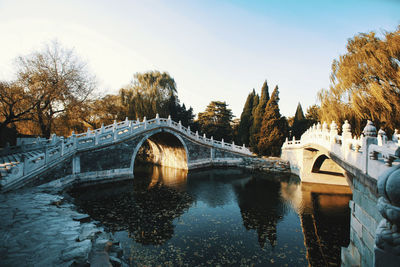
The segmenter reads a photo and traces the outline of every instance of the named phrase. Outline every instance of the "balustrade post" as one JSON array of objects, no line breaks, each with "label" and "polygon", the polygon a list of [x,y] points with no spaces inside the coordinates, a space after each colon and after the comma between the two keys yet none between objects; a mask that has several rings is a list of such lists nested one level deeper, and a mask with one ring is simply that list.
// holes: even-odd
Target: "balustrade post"
[{"label": "balustrade post", "polygon": [[188,126],[187,130],[188,128],[188,134],[192,133],[191,132],[190,126]]},{"label": "balustrade post", "polygon": [[125,118],[125,123],[124,123],[126,127],[128,125],[129,121],[128,117]]},{"label": "balustrade post", "polygon": [[103,133],[105,132],[104,123],[102,123],[101,126],[100,132]]},{"label": "balustrade post", "polygon": [[57,137],[56,134],[53,133],[50,138],[50,142],[53,146],[56,142]]},{"label": "balustrade post", "polygon": [[387,143],[387,136],[384,130],[381,128],[378,132],[378,139],[377,139],[379,147],[380,146],[382,146]]},{"label": "balustrade post", "polygon": [[206,140],[206,134],[204,132],[203,136],[205,142]]},{"label": "balustrade post", "polygon": [[398,143],[400,146],[400,141],[399,137],[400,137],[398,129],[395,129],[393,134],[392,137],[392,141]]},{"label": "balustrade post", "polygon": [[336,140],[335,141],[337,134],[338,136],[338,127],[336,123],[334,122],[336,121],[332,121],[331,125],[330,126],[330,141],[331,145],[334,144],[335,144]]},{"label": "balustrade post", "polygon": [[113,136],[113,140],[116,140],[117,138],[117,125],[116,120],[114,120],[112,130]]},{"label": "balustrade post", "polygon": [[143,121],[144,125],[144,129],[147,129],[147,121],[146,116],[144,116]]},{"label": "balustrade post", "polygon": [[129,121],[128,128],[129,126],[129,133],[132,133],[133,131],[133,121]]},{"label": "balustrade post", "polygon": [[178,124],[180,125],[178,125],[180,132],[182,130],[182,126],[181,121],[180,119]]},{"label": "balustrade post", "polygon": [[224,139],[222,137],[221,143],[221,147],[224,147]]},{"label": "balustrade post", "polygon": [[364,173],[368,174],[368,163],[370,156],[371,158],[372,159],[376,159],[376,156],[373,151],[369,152],[369,146],[372,144],[377,144],[377,137],[376,139],[377,134],[376,129],[372,122],[369,119],[363,131],[364,136],[362,145],[363,151],[362,158],[363,156],[363,164],[362,169]]},{"label": "balustrade post", "polygon": [[97,131],[95,131],[95,145],[98,145],[99,141],[99,132]]},{"label": "balustrade post", "polygon": [[74,131],[72,131],[71,136],[71,137],[73,141],[73,149],[75,150],[77,147],[77,139],[75,134]]},{"label": "balustrade post", "polygon": [[168,126],[171,126],[172,122],[170,114],[168,117]]},{"label": "balustrade post", "polygon": [[199,139],[199,135],[197,130],[196,133],[196,139]]},{"label": "balustrade post", "polygon": [[159,115],[157,112],[156,117],[156,124],[159,125],[160,123]]},{"label": "balustrade post", "polygon": [[210,139],[211,139],[211,144],[214,144],[214,140],[212,135]]},{"label": "balustrade post", "polygon": [[351,126],[348,121],[349,120],[345,120],[345,122],[342,127],[342,158],[345,159],[348,153],[350,148],[349,149],[348,140],[352,140]]}]

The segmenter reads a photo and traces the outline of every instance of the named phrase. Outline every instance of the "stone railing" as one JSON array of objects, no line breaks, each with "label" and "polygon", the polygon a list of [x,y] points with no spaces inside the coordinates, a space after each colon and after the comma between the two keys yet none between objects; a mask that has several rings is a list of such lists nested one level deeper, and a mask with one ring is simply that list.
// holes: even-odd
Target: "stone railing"
[{"label": "stone railing", "polygon": [[[10,152],[15,151],[21,152],[19,158],[21,159],[10,162],[9,157],[6,156],[9,162],[3,161],[0,165],[1,178],[0,183],[2,185],[9,182],[9,180],[17,180],[34,173],[52,164],[60,161],[81,150],[89,149],[108,144],[118,142],[144,132],[161,127],[166,127],[174,129],[182,135],[192,140],[205,145],[247,155],[252,155],[251,151],[244,146],[238,146],[233,143],[225,143],[224,140],[218,141],[213,140],[213,137],[208,138],[204,135],[202,136],[197,132],[192,132],[189,127],[185,127],[179,122],[177,123],[169,118],[159,118],[158,113],[155,119],[147,120],[145,116],[142,122],[138,120],[134,121],[126,119],[125,121],[117,122],[115,120],[113,124],[93,130],[88,129],[87,132],[76,134],[72,131],[72,135],[66,138],[54,135],[48,140],[26,145],[26,147],[14,148],[8,148]],[[30,151],[35,150],[35,153],[22,153],[29,150]]]},{"label": "stone railing", "polygon": [[286,140],[281,149],[298,148],[314,144],[324,148],[344,162],[360,170],[373,178],[378,179],[379,175],[389,168],[393,165],[399,165],[400,149],[400,136],[396,130],[391,141],[387,139],[386,133],[382,129],[377,132],[372,122],[368,121],[361,136],[357,137],[353,137],[351,131],[351,127],[347,120],[342,127],[342,134],[338,135],[338,128],[336,123],[332,122],[329,128],[326,122],[314,125],[303,134],[300,140],[293,139],[292,141]]}]

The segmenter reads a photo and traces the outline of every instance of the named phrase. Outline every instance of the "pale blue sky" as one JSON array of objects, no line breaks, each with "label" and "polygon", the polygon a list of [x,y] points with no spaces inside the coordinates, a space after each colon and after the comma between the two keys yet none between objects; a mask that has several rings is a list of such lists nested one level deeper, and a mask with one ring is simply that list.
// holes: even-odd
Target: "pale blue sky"
[{"label": "pale blue sky", "polygon": [[400,0],[364,0],[274,1],[159,1],[155,0],[141,1],[84,1],[80,0],[60,1],[38,1],[0,0],[0,79],[12,79],[14,58],[40,48],[47,42],[57,38],[64,46],[74,49],[83,60],[87,61],[92,72],[98,77],[100,93],[115,93],[132,79],[134,73],[152,70],[167,71],[176,79],[179,97],[187,106],[191,105],[196,113],[204,110],[211,100],[226,101],[236,116],[240,116],[247,95],[254,88],[259,91],[264,80],[268,80],[271,92],[277,83],[280,89],[280,104],[282,115],[293,116],[299,100],[305,111],[308,106],[316,103],[316,95],[319,90],[329,86],[330,67],[333,59],[344,53],[347,39],[360,32],[394,30],[400,22]]}]

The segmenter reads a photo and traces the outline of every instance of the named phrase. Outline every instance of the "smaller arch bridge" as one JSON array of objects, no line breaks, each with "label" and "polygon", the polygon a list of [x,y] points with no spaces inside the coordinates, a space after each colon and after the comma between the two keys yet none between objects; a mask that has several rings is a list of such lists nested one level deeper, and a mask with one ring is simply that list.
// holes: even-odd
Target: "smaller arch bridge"
[{"label": "smaller arch bridge", "polygon": [[[37,139],[34,143],[8,149],[8,153],[0,157],[1,189],[7,191],[21,186],[35,179],[54,180],[59,178],[58,183],[70,183],[76,181],[97,181],[121,178],[133,178],[135,160],[141,153],[154,163],[160,165],[190,170],[210,166],[235,166],[239,165],[253,155],[248,148],[224,142],[224,140],[217,141],[195,132],[168,118],[159,118],[158,113],[155,119],[138,121],[127,120],[113,124],[79,134],[73,134],[67,138],[59,137],[54,135],[48,140]],[[143,146],[147,146],[148,150],[144,150]]]},{"label": "smaller arch bridge", "polygon": [[400,259],[398,247],[400,232],[394,225],[400,225],[400,136],[396,130],[390,142],[383,130],[377,131],[370,120],[367,124],[361,137],[352,137],[350,124],[346,121],[343,125],[342,134],[338,135],[338,127],[333,121],[329,129],[326,123],[313,126],[302,135],[300,140],[286,140],[282,147],[282,158],[290,162],[291,170],[298,175],[305,182],[339,184],[349,184],[352,191],[352,198],[349,202],[350,210],[350,246],[341,248],[342,261],[341,266],[397,266]]},{"label": "smaller arch bridge", "polygon": [[[282,158],[290,162],[292,172],[296,173],[304,181],[319,182],[315,180],[309,180],[313,173],[340,175],[351,177],[355,176],[376,181],[381,174],[393,166],[400,165],[400,143],[399,139],[400,135],[394,134],[393,141],[389,141],[385,133],[381,130],[376,135],[376,129],[370,120],[365,128],[362,136],[358,137],[352,137],[350,126],[347,121],[343,124],[342,135],[339,135],[337,126],[335,122],[332,123],[329,130],[327,123],[315,125],[309,129],[302,135],[300,140],[286,140],[282,147]],[[321,183],[330,183],[328,179]]]}]

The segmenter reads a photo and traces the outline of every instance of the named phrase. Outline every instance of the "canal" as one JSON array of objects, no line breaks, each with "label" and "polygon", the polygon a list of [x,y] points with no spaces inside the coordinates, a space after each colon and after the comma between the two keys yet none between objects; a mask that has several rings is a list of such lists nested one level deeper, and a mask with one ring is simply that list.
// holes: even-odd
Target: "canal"
[{"label": "canal", "polygon": [[254,173],[239,169],[214,169],[189,172],[182,170],[156,166],[150,166],[137,170],[133,181],[76,188],[70,192],[79,210],[90,215],[92,219],[98,221],[121,242],[126,260],[133,266],[180,265],[194,266],[203,265],[306,266],[340,266],[340,248],[349,244],[350,217],[348,203],[352,196],[349,187],[301,183],[297,176],[277,174]]}]

